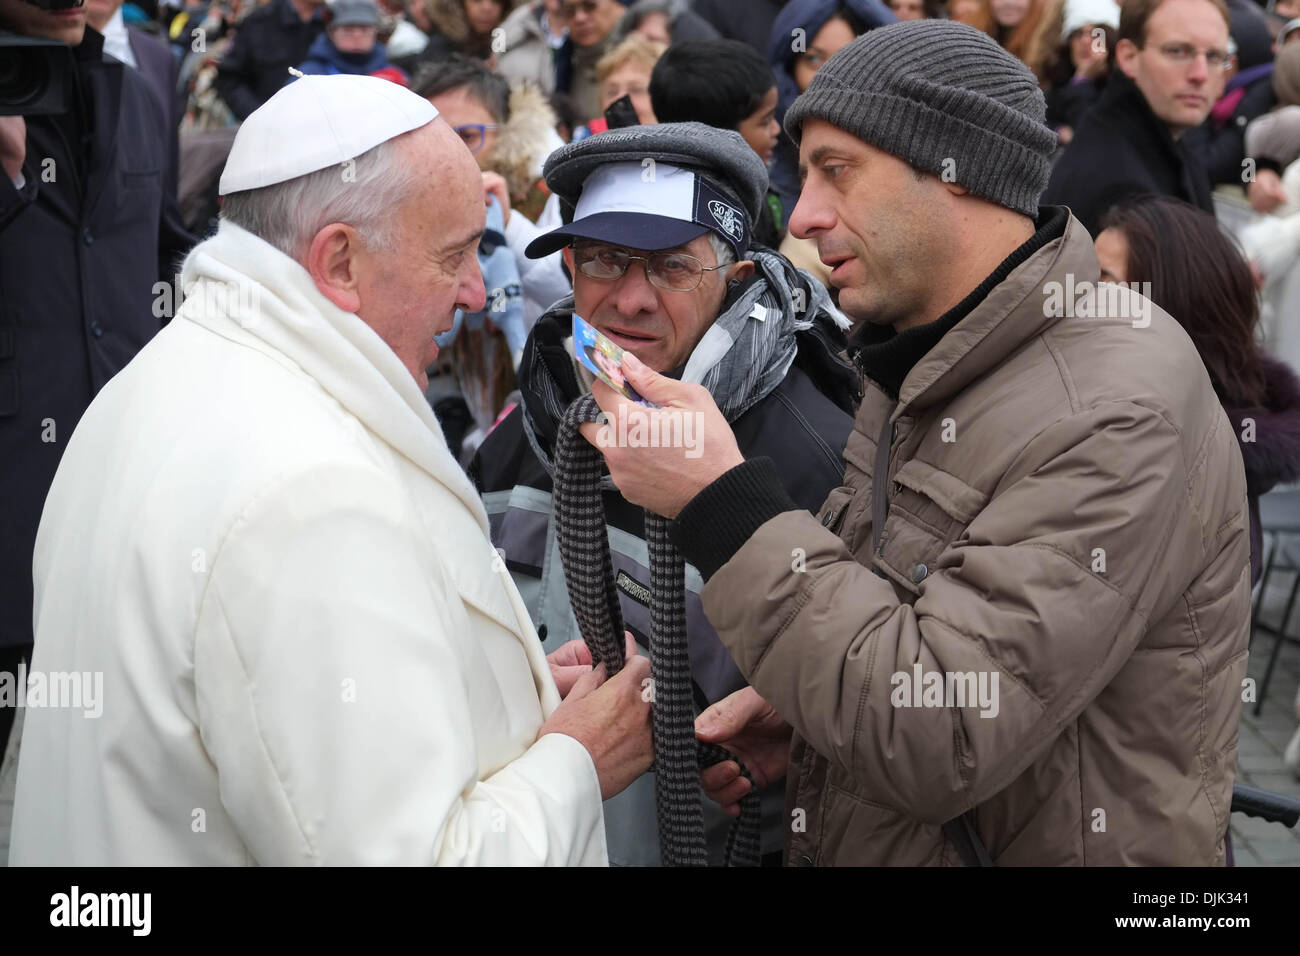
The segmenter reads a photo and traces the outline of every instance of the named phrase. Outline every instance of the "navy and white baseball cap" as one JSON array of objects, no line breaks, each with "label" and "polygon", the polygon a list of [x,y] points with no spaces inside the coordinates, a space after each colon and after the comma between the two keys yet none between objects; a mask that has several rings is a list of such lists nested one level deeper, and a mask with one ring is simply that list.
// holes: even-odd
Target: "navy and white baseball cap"
[{"label": "navy and white baseball cap", "polygon": [[679,247],[712,230],[733,247],[739,259],[749,247],[749,222],[743,209],[693,171],[665,163],[649,166],[634,162],[604,164],[589,175],[579,197],[572,222],[536,238],[525,250],[529,258],[542,258],[578,239],[598,240],[640,250],[652,251]]},{"label": "navy and white baseball cap", "polygon": [[749,248],[752,226],[761,209],[768,186],[768,169],[738,133],[691,122],[628,127],[600,133],[556,150],[546,161],[544,173],[548,186],[560,199],[565,225],[532,241],[525,254],[534,259],[548,255],[577,239],[592,239],[648,251],[673,248],[713,230],[743,258]]}]

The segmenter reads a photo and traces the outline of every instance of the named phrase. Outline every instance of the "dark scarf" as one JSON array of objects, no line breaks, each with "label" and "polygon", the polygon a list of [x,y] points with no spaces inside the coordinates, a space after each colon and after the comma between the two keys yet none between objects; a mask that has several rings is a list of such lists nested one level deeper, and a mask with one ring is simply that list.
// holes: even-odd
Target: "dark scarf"
[{"label": "dark scarf", "polygon": [[[647,510],[644,520],[651,570],[651,661],[657,821],[661,858],[667,866],[704,866],[708,864],[698,775],[700,767],[735,758],[721,748],[697,742],[685,613],[684,561],[668,537],[668,520]],[[559,390],[525,401],[525,431],[537,455],[554,479],[555,528],[569,597],[579,628],[596,662],[604,661],[611,676],[624,666],[623,619],[610,556],[602,491],[610,488],[602,456],[578,431],[580,424],[600,420],[600,408],[588,392],[569,402]],[[758,263],[758,276],[729,290],[719,315],[686,364],[684,377],[704,383],[729,421],[735,420],[779,385],[797,358],[796,334],[810,333],[827,321],[829,301],[823,288],[773,254],[753,249],[746,255]],[[725,857],[727,866],[758,866],[760,805],[757,789],[741,801],[741,815],[729,830]],[[546,419],[562,408],[551,462],[537,435],[536,409],[538,397]],[[567,299],[540,320],[532,338],[561,331],[554,327],[573,308]],[[565,380],[576,383],[570,358]],[[543,354],[534,346],[534,362]]]},{"label": "dark scarf", "polygon": [[[651,575],[651,693],[657,821],[661,858],[665,866],[708,866],[698,768],[734,758],[721,748],[695,740],[695,717],[686,629],[683,560],[668,538],[668,520],[647,510],[645,520]],[[571,404],[561,423],[556,455],[554,504],[557,536],[570,602],[594,662],[605,662],[610,677],[624,667],[623,622],[607,539],[604,509],[600,491],[603,460],[599,451],[582,437],[577,426],[603,418],[594,397],[588,392]],[[727,866],[758,866],[760,807],[758,791],[753,789],[741,802],[741,816],[729,829],[726,851]]]}]

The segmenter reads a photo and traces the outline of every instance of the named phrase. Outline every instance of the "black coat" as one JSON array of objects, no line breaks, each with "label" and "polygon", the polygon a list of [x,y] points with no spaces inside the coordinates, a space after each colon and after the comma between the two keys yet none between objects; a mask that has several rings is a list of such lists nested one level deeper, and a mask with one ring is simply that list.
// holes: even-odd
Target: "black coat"
[{"label": "black coat", "polygon": [[170,155],[167,178],[167,186],[173,198],[177,195],[179,159],[179,127],[184,114],[185,102],[179,91],[180,62],[172,52],[169,44],[160,38],[133,27],[128,27],[129,43],[140,73],[148,82],[155,93],[164,112],[169,132],[168,144]]},{"label": "black coat", "polygon": [[304,63],[312,43],[324,30],[323,14],[319,9],[309,21],[303,22],[290,0],[272,0],[268,4],[253,11],[240,24],[231,47],[221,59],[215,84],[217,91],[235,116],[242,121],[287,83],[290,76],[288,69]]},{"label": "black coat", "polygon": [[32,642],[32,549],[45,496],[69,436],[96,392],[148,342],[166,319],[154,310],[155,282],[170,274],[193,240],[182,228],[164,184],[172,131],[146,79],[117,60],[102,57],[102,36],[90,29],[76,51],[80,89],[89,97],[64,117],[29,117],[23,190],[0,174],[0,463],[0,647]]},{"label": "black coat", "polygon": [[[1244,185],[1245,131],[1248,123],[1270,111],[1278,104],[1272,85],[1272,71],[1261,69],[1262,75],[1245,84],[1243,94],[1225,124],[1220,127],[1211,116],[1201,126],[1187,132],[1185,147],[1197,155],[1199,161],[1206,170],[1213,184]],[[1273,164],[1280,174],[1280,168]]]},{"label": "black coat", "polygon": [[1106,86],[1106,77],[1077,81],[1073,80],[1054,86],[1045,93],[1047,112],[1047,124],[1055,129],[1065,125],[1076,130],[1086,113],[1098,103]]},{"label": "black coat", "polygon": [[1213,214],[1210,180],[1198,157],[1170,135],[1167,127],[1158,120],[1133,82],[1117,70],[1112,73],[1100,101],[1084,117],[1052,174],[1042,205],[1066,205],[1095,237],[1103,214],[1120,201],[1140,195],[1161,195],[1179,197]]},{"label": "black coat", "polygon": [[[746,0],[742,4],[732,0],[694,0],[694,12],[716,29],[721,36],[745,42],[766,57],[772,28],[777,16],[786,4],[786,0]],[[675,42],[680,38],[674,35]]]},{"label": "black coat", "polygon": [[[1262,530],[1260,521],[1259,498],[1280,484],[1300,482],[1300,381],[1284,362],[1264,352],[1261,361],[1265,374],[1265,393],[1259,406],[1244,408],[1225,406],[1225,411],[1238,438],[1245,469],[1250,517],[1252,585],[1259,579],[1262,568]],[[1247,430],[1248,421],[1254,424],[1253,434]]]}]

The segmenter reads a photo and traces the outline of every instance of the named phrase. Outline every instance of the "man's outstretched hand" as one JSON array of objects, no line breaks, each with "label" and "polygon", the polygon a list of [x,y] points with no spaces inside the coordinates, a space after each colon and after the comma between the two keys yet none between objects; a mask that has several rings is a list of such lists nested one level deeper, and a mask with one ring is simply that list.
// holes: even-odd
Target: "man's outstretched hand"
[{"label": "man's outstretched hand", "polygon": [[644,398],[663,407],[653,409],[633,402],[598,380],[593,387],[593,394],[606,416],[606,424],[588,423],[580,426],[584,437],[604,454],[613,481],[626,500],[668,518],[675,518],[695,495],[732,468],[745,462],[730,427],[705,387],[663,377],[625,351],[622,368],[629,384]]},{"label": "man's outstretched hand", "polygon": [[728,760],[707,768],[700,773],[701,784],[709,798],[720,804],[724,812],[734,817],[740,814],[740,801],[754,788],[762,789],[783,778],[787,769],[792,729],[752,687],[745,687],[709,707],[696,718],[696,735],[700,740],[724,747],[742,760],[753,778],[753,783],[741,776],[737,762]]}]

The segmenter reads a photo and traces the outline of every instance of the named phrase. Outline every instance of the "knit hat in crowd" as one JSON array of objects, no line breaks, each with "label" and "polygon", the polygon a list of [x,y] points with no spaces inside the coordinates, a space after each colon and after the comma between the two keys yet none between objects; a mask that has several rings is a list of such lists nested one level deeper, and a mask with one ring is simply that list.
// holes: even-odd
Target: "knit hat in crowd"
[{"label": "knit hat in crowd", "polygon": [[901,22],[871,31],[840,50],[823,65],[786,115],[786,130],[798,144],[804,121],[819,118],[902,160],[918,170],[946,177],[978,196],[1035,218],[1039,199],[1047,184],[1057,137],[1045,124],[1045,100],[1031,71],[987,35],[967,25],[944,19]]},{"label": "knit hat in crowd", "polygon": [[767,168],[739,133],[694,122],[625,127],[600,133],[557,149],[546,161],[544,173],[547,185],[560,199],[564,225],[533,240],[524,252],[529,258],[541,258],[580,238],[619,243],[644,250],[673,248],[711,231],[729,244],[740,259],[748,249],[752,230],[767,189]]},{"label": "knit hat in crowd", "polygon": [[332,28],[350,25],[379,26],[379,13],[375,0],[335,0],[330,8],[331,15],[328,26]]}]

